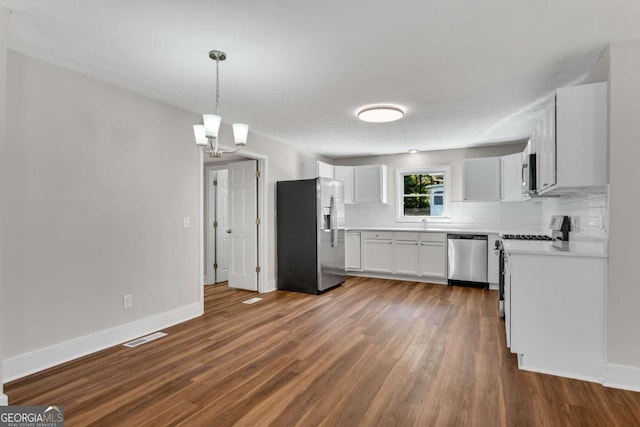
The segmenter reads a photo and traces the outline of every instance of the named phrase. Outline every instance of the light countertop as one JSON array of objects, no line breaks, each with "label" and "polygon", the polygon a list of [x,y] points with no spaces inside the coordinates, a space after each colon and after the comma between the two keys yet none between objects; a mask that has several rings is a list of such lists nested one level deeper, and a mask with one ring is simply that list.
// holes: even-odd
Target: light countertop
[{"label": "light countertop", "polygon": [[501,234],[505,233],[520,234],[541,234],[541,230],[523,230],[522,228],[506,227],[495,228],[491,226],[481,226],[466,227],[461,226],[447,227],[440,227],[436,226],[427,228],[407,227],[346,227],[346,231],[371,231],[422,232],[451,233],[480,234]]},{"label": "light countertop", "polygon": [[603,258],[607,258],[607,247],[606,240],[592,241],[578,241],[560,242],[538,241],[504,240],[503,243],[506,254],[523,254],[540,255],[563,256],[573,256]]}]

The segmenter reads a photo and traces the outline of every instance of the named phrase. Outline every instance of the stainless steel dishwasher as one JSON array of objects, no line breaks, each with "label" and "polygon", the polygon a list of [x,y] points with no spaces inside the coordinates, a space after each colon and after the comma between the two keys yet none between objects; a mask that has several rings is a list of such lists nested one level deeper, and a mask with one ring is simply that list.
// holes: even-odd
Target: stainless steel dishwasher
[{"label": "stainless steel dishwasher", "polygon": [[461,234],[448,234],[448,284],[454,284],[471,285],[488,287],[487,265],[488,263],[488,248],[487,235]]}]

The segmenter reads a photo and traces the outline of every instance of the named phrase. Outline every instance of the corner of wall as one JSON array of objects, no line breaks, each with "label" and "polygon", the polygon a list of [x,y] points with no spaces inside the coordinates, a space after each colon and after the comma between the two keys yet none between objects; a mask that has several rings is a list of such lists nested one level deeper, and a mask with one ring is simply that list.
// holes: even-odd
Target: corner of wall
[{"label": "corner of wall", "polygon": [[592,83],[605,82],[609,81],[610,73],[610,45],[608,45],[602,52],[589,72],[581,84],[588,84]]},{"label": "corner of wall", "polygon": [[640,392],[640,368],[632,367],[621,365],[607,363],[605,366],[605,377],[603,385],[607,387]]}]

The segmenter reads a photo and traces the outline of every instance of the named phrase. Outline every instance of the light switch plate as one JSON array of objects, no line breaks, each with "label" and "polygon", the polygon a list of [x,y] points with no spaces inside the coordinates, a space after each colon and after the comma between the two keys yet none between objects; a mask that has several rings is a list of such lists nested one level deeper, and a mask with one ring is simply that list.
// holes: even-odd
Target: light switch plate
[{"label": "light switch plate", "polygon": [[123,296],[123,309],[125,310],[127,309],[131,309],[133,304],[132,295],[130,294],[128,294]]},{"label": "light switch plate", "polygon": [[190,228],[190,217],[184,217],[183,222],[183,227],[186,229]]}]

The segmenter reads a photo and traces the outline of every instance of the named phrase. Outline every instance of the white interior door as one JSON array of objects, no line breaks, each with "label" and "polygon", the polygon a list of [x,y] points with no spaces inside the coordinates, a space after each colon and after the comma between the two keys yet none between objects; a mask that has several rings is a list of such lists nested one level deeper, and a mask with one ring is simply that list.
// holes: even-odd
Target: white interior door
[{"label": "white interior door", "polygon": [[215,270],[214,265],[216,261],[215,252],[215,230],[214,226],[215,218],[215,192],[216,171],[212,169],[207,169],[206,174],[206,194],[207,198],[206,211],[206,224],[205,228],[206,234],[206,238],[205,242],[206,248],[205,276],[204,279],[206,284],[211,284],[215,283]]},{"label": "white interior door", "polygon": [[256,176],[257,160],[249,160],[229,164],[228,171],[229,187],[229,211],[227,232],[229,241],[229,263],[228,286],[235,288],[257,291],[257,217],[257,180]]},{"label": "white interior door", "polygon": [[217,185],[216,188],[216,220],[217,224],[216,243],[216,261],[217,265],[215,282],[218,283],[223,282],[228,280],[228,270],[229,262],[228,249],[228,238],[229,234],[225,231],[229,229],[228,218],[228,170],[218,170],[216,176]]}]

